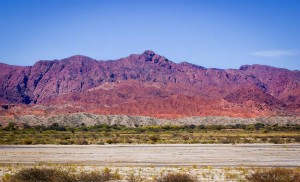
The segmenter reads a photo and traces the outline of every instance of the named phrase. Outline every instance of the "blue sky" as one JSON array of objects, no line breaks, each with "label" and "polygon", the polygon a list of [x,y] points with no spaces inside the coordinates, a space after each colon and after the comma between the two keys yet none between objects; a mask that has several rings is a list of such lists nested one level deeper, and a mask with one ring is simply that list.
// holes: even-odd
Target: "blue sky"
[{"label": "blue sky", "polygon": [[237,68],[245,64],[263,64],[295,70],[300,70],[300,1],[296,0],[188,0],[108,0],[104,1],[98,0],[0,0],[0,62],[16,65],[32,65],[39,60],[45,60],[60,59],[79,54],[84,55],[100,60],[116,59],[127,56],[132,53],[141,53],[145,50],[152,50],[178,63],[185,61],[206,67],[223,68]]}]

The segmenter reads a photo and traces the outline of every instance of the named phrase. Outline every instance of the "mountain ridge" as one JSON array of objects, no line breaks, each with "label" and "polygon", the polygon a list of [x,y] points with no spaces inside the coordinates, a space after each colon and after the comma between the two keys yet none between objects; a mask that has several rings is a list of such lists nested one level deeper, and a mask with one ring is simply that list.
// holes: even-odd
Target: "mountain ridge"
[{"label": "mountain ridge", "polygon": [[[0,103],[5,104],[26,104],[25,114],[39,113],[31,110],[34,105],[45,105],[49,104],[58,105],[62,103],[74,105],[69,111],[70,113],[77,112],[75,105],[83,107],[80,111],[103,114],[146,115],[160,117],[167,115],[171,117],[192,116],[206,116],[210,115],[248,117],[286,115],[299,115],[300,101],[300,71],[255,64],[251,65],[243,65],[238,69],[226,69],[206,68],[186,62],[176,63],[148,49],[141,54],[132,54],[124,58],[106,61],[96,60],[86,56],[76,55],[60,60],[39,60],[32,66],[16,66],[4,64],[0,64]],[[56,110],[51,111],[38,111],[44,114],[62,113]]]},{"label": "mountain ridge", "polygon": [[[113,60],[97,60],[88,56],[83,55],[79,54],[73,55],[66,58],[61,59],[47,60],[37,60],[34,64],[30,66],[30,65],[25,66],[19,65],[13,65],[6,63],[0,61],[0,65],[8,66],[23,67],[33,67],[36,63],[43,62],[57,62],[67,60],[69,59],[84,58],[99,62],[116,61],[127,58],[131,56],[147,54],[147,52],[151,52],[155,55],[160,55],[151,50],[146,50],[141,54],[130,54],[130,55],[126,57]],[[226,68],[226,69],[210,67],[212,68],[205,67],[186,61],[184,61],[176,63],[172,61],[175,64],[185,64],[192,65],[196,67],[207,69],[211,69],[230,70],[239,70],[243,68],[244,67],[258,66],[274,68],[279,69],[284,69],[284,70],[300,72],[300,70],[292,70],[290,69],[277,67],[268,65],[258,64],[257,63],[253,64],[246,64],[242,65],[238,68]],[[160,56],[164,58],[166,57],[162,56]]]}]

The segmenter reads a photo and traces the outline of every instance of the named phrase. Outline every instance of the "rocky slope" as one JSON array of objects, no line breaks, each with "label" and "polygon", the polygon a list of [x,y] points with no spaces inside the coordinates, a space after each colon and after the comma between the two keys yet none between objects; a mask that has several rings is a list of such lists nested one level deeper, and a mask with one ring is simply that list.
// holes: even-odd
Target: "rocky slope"
[{"label": "rocky slope", "polygon": [[272,116],[300,116],[300,71],[296,71],[259,65],[248,65],[242,66],[238,69],[209,69],[185,62],[177,64],[151,51],[146,51],[141,54],[135,54],[117,60],[99,61],[83,56],[74,56],[62,60],[46,61],[39,61],[32,66],[25,67],[0,64],[0,102],[2,106],[0,110],[0,115],[10,117],[24,115],[47,116],[59,114],[68,114],[80,112],[95,114],[128,115],[139,115],[163,118],[175,118],[195,116],[224,116],[250,118]]},{"label": "rocky slope", "polygon": [[82,125],[89,126],[104,124],[111,125],[121,125],[129,127],[149,126],[180,125],[178,126],[191,125],[226,125],[247,124],[251,124],[260,123],[272,125],[287,125],[285,124],[296,125],[294,124],[300,125],[300,117],[268,117],[246,118],[236,118],[224,116],[190,117],[179,118],[173,119],[162,119],[145,116],[138,116],[116,115],[101,115],[86,113],[72,113],[70,114],[62,114],[47,116],[25,115],[15,115],[14,117],[0,116],[0,121],[2,121],[2,125],[6,125],[10,122],[15,122],[18,126],[22,127],[26,125],[33,126],[49,126],[55,123],[65,126],[77,127]]}]

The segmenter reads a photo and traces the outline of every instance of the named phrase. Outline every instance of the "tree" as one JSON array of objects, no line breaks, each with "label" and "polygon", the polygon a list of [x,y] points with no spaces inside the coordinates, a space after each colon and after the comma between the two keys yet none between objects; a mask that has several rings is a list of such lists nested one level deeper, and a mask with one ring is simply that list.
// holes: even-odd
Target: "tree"
[{"label": "tree", "polygon": [[14,130],[15,130],[15,123],[13,122],[9,122],[6,128],[6,129],[11,131]]},{"label": "tree", "polygon": [[70,128],[71,133],[74,135],[75,133],[75,128],[71,127],[73,128]]}]

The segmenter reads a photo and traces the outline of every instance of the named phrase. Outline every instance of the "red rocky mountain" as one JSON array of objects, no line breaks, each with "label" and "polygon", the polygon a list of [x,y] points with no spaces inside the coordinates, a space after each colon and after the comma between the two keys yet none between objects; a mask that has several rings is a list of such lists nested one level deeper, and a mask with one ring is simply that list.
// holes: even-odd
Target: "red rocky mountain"
[{"label": "red rocky mountain", "polygon": [[[86,112],[100,114],[144,115],[165,118],[173,118],[189,116],[221,116],[244,117],[273,116],[300,116],[300,71],[296,71],[260,65],[245,65],[237,69],[210,69],[184,62],[177,64],[151,51],[146,51],[141,54],[133,54],[127,57],[116,60],[98,61],[88,57],[77,55],[62,60],[46,61],[39,61],[32,66],[16,66],[0,64],[0,102],[2,106],[2,114],[25,114],[48,115],[60,113]],[[9,111],[13,104],[22,107],[22,111]]]}]

